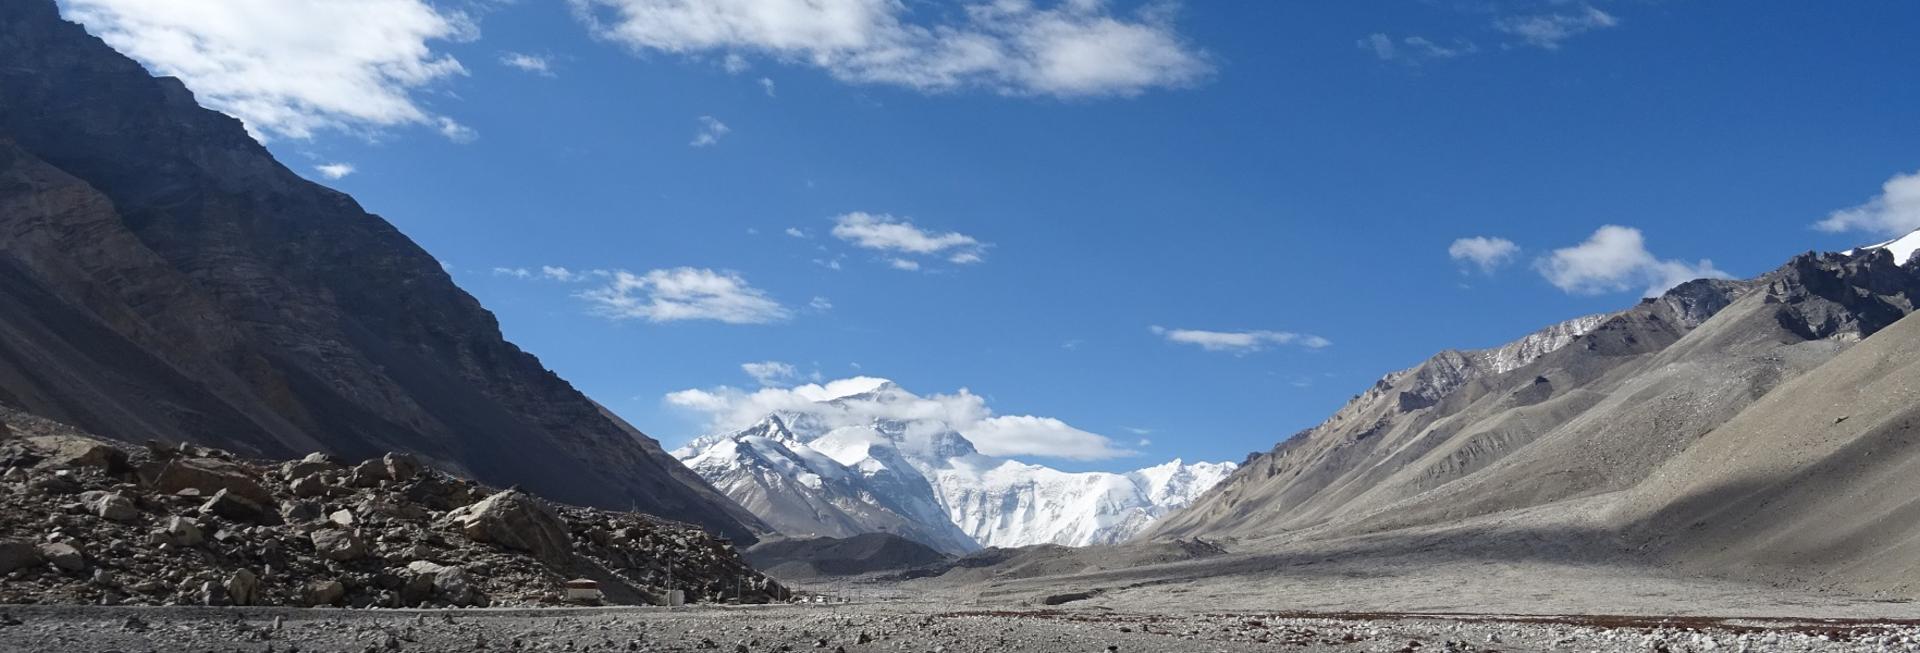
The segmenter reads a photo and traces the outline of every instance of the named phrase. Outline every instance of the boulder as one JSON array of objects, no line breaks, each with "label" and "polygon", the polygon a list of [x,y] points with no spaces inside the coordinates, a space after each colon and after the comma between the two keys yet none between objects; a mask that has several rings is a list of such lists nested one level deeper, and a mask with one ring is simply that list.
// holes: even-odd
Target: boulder
[{"label": "boulder", "polygon": [[267,510],[261,503],[245,498],[222,488],[200,507],[199,512],[204,515],[213,515],[236,521],[270,524],[278,521],[278,515]]},{"label": "boulder", "polygon": [[408,454],[391,452],[382,457],[382,461],[387,471],[388,478],[396,482],[403,482],[411,480],[420,474],[423,467],[415,456]]},{"label": "boulder", "polygon": [[411,578],[410,585],[418,579],[427,579],[433,595],[438,597],[450,604],[458,606],[478,605],[482,602],[482,598],[475,588],[466,570],[460,567],[437,564],[429,561],[416,561],[408,565],[407,570]]},{"label": "boulder", "polygon": [[213,606],[225,606],[231,604],[224,584],[206,580],[200,587],[198,593],[198,600],[202,605]]},{"label": "boulder", "polygon": [[127,469],[128,456],[125,452],[93,439],[71,436],[32,436],[25,440],[46,456],[37,466],[45,468],[97,467],[113,472]]},{"label": "boulder", "polygon": [[338,470],[343,468],[342,464],[331,455],[316,452],[310,454],[298,461],[290,461],[283,464],[280,469],[280,476],[287,481],[295,481],[324,472]]},{"label": "boulder", "polygon": [[259,598],[259,579],[251,570],[243,568],[234,573],[224,586],[229,599],[233,605],[242,606],[256,605]]},{"label": "boulder", "polygon": [[84,555],[77,549],[69,544],[61,543],[44,543],[38,546],[40,558],[65,572],[81,572],[86,570],[88,566]]},{"label": "boulder", "polygon": [[366,488],[377,487],[383,481],[391,480],[388,474],[388,469],[382,460],[372,459],[363,462],[353,468],[349,476],[349,484],[355,487]]},{"label": "boulder", "polygon": [[367,551],[364,542],[351,531],[335,529],[315,530],[309,537],[317,553],[333,561],[349,561],[365,556]]},{"label": "boulder", "polygon": [[174,545],[187,547],[198,546],[204,542],[204,534],[197,521],[190,518],[176,516],[171,518],[163,530],[164,535],[168,542]]},{"label": "boulder", "polygon": [[452,511],[445,520],[457,527],[470,539],[530,553],[548,562],[565,562],[572,554],[572,542],[568,530],[562,521],[539,500],[517,490],[505,490],[474,504]]},{"label": "boulder", "polygon": [[291,523],[300,524],[320,519],[324,513],[324,509],[320,503],[312,501],[300,500],[282,502],[280,509],[280,513],[284,520]]},{"label": "boulder", "polygon": [[0,574],[9,573],[18,569],[39,565],[43,562],[38,548],[31,543],[17,540],[0,540]]},{"label": "boulder", "polygon": [[81,500],[88,513],[112,521],[126,522],[138,519],[140,512],[132,500],[120,494],[100,491],[92,491],[81,494]]},{"label": "boulder", "polygon": [[39,475],[29,484],[32,488],[46,493],[60,495],[74,494],[81,491],[82,485],[77,481],[69,470],[57,470],[52,474]]},{"label": "boulder", "polygon": [[344,600],[346,593],[346,587],[338,581],[332,580],[317,580],[309,583],[305,589],[305,597],[309,606],[338,605]]},{"label": "boulder", "polygon": [[356,521],[353,511],[348,509],[342,509],[329,514],[327,518],[329,522],[344,528],[351,528],[355,525]]},{"label": "boulder", "polygon": [[290,484],[289,488],[296,496],[304,498],[313,498],[323,496],[329,492],[329,487],[322,476],[316,475],[310,475],[295,480]]},{"label": "boulder", "polygon": [[140,469],[140,478],[159,493],[171,494],[190,488],[198,490],[205,496],[224,491],[260,505],[271,504],[273,497],[259,482],[252,471],[242,464],[233,461],[211,458],[176,458],[171,460],[149,462]]}]

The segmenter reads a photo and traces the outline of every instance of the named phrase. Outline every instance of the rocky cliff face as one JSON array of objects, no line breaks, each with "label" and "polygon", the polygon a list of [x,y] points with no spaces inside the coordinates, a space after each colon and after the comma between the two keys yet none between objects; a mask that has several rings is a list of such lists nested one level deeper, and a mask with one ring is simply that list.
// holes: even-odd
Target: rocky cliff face
[{"label": "rocky cliff face", "polygon": [[200,108],[178,80],[156,77],[59,16],[52,0],[0,2],[0,401],[116,438],[206,443],[257,457],[286,457],[317,449],[358,460],[388,450],[413,452],[437,466],[490,483],[516,484],[565,502],[644,511],[700,524],[748,542],[760,523],[662,452],[657,443],[612,416],[502,337],[493,316],[457,287],[436,261],[385,221],[362,210],[351,198],[300,178],[279,164],[231,118]]}]

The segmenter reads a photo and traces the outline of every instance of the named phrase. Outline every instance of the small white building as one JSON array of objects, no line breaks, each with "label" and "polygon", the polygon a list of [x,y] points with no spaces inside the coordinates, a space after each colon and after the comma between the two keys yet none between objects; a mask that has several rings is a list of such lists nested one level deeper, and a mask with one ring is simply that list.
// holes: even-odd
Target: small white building
[{"label": "small white building", "polygon": [[571,602],[588,603],[596,603],[604,599],[604,594],[599,588],[597,582],[589,579],[576,579],[565,582],[565,599]]}]

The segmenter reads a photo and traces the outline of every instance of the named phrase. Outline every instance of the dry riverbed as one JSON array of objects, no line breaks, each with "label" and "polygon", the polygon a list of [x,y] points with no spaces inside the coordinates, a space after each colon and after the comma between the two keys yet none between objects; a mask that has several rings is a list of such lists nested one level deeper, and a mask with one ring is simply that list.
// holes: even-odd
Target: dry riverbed
[{"label": "dry riverbed", "polygon": [[217,651],[223,652],[546,651],[750,651],[1092,652],[1387,651],[1920,651],[1920,626],[1913,622],[1585,617],[1580,618],[1364,614],[1229,614],[1149,615],[1088,611],[950,611],[898,605],[659,609],[639,608],[521,610],[348,610],[269,608],[165,608],[14,606],[0,608],[0,651],[118,652]]}]

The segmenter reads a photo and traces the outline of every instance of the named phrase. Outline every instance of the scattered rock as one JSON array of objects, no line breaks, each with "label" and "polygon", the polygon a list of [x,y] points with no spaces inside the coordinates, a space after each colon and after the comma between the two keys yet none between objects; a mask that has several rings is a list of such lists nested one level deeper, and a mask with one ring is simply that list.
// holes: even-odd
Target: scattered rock
[{"label": "scattered rock", "polygon": [[224,489],[220,489],[199,509],[202,514],[213,515],[236,521],[262,523],[277,521],[277,515],[269,512],[260,503]]},{"label": "scattered rock", "polygon": [[123,451],[95,440],[71,436],[54,435],[30,437],[27,441],[47,456],[38,466],[46,468],[60,468],[91,467],[104,469],[113,472],[127,469],[128,455]]},{"label": "scattered rock", "polygon": [[316,474],[342,469],[340,462],[332,456],[324,453],[317,452],[309,454],[301,460],[284,463],[280,469],[280,476],[285,480],[293,482],[308,478]]},{"label": "scattered rock", "polygon": [[34,566],[42,563],[39,549],[30,543],[16,540],[0,540],[0,574],[9,573],[18,569]]},{"label": "scattered rock", "polygon": [[245,606],[255,605],[258,601],[259,579],[250,569],[242,568],[234,573],[225,584],[224,588],[229,598],[234,605]]},{"label": "scattered rock", "polygon": [[336,529],[324,529],[312,532],[309,537],[317,553],[328,559],[336,561],[349,561],[364,557],[367,552],[365,544],[351,531]]},{"label": "scattered rock", "polygon": [[282,502],[280,509],[280,513],[283,519],[289,523],[300,524],[320,519],[323,515],[324,509],[320,503],[304,500]]},{"label": "scattered rock", "polygon": [[85,504],[88,512],[104,519],[121,522],[134,521],[141,513],[133,502],[122,494],[95,491],[82,494],[82,500]]},{"label": "scattered rock", "polygon": [[382,459],[388,478],[396,482],[404,482],[412,480],[418,475],[422,468],[417,458],[411,454],[397,453],[388,453]]},{"label": "scattered rock", "polygon": [[318,580],[307,584],[305,597],[309,606],[340,605],[346,595],[346,587],[341,583],[334,580]]},{"label": "scattered rock", "polygon": [[190,518],[177,516],[170,518],[162,533],[172,545],[188,547],[198,546],[204,542],[204,534],[197,521]]},{"label": "scattered rock", "polygon": [[257,504],[272,503],[272,496],[256,479],[254,472],[237,462],[212,458],[175,458],[170,460],[150,462],[142,467],[140,474],[142,479],[157,492],[172,493],[191,488],[199,491],[205,496],[224,491]]}]

